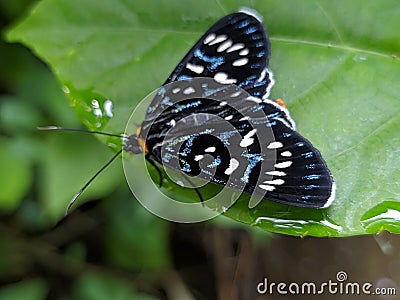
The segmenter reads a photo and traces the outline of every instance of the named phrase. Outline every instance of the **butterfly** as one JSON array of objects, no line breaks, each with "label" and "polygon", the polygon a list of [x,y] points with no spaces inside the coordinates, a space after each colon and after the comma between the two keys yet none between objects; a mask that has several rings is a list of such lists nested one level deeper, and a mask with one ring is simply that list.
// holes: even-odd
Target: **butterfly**
[{"label": "butterfly", "polygon": [[[179,63],[161,88],[148,107],[145,118],[136,133],[128,137],[123,147],[124,151],[135,154],[144,153],[147,160],[154,166],[158,164],[166,166],[184,174],[187,179],[198,177],[213,183],[237,189],[256,196],[260,199],[270,200],[289,205],[310,208],[326,208],[334,201],[336,186],[332,175],[318,150],[306,139],[297,132],[295,124],[282,100],[273,101],[267,98],[274,83],[273,74],[267,67],[271,53],[271,46],[267,32],[258,13],[249,9],[242,9],[220,19],[200,38]],[[253,208],[259,201],[248,205]]]}]

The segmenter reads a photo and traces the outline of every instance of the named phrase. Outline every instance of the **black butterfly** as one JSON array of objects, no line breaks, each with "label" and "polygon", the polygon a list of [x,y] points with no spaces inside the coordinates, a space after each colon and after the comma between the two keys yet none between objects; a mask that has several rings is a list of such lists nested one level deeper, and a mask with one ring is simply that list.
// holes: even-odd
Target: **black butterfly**
[{"label": "black butterfly", "polygon": [[[325,208],[331,204],[335,196],[335,183],[320,153],[310,142],[295,131],[295,124],[281,101],[272,101],[268,99],[270,90],[274,83],[272,72],[268,68],[270,53],[270,42],[260,17],[253,11],[246,9],[226,16],[213,25],[199,40],[177,66],[153,100],[137,133],[129,137],[124,146],[124,151],[135,153],[145,152],[147,160],[156,165],[154,161],[184,173],[188,179],[194,176],[219,184],[242,190],[258,197],[296,206],[312,208]],[[240,135],[235,135],[224,125],[228,123]],[[202,81],[196,86],[195,79],[205,77],[211,79]],[[172,82],[179,82],[179,87],[166,88]],[[212,156],[207,163],[202,162],[208,154]],[[171,101],[172,97],[184,97],[179,101]],[[210,94],[223,100],[218,101],[209,97]],[[184,128],[175,125],[183,120]],[[237,87],[232,90],[231,83]]]}]

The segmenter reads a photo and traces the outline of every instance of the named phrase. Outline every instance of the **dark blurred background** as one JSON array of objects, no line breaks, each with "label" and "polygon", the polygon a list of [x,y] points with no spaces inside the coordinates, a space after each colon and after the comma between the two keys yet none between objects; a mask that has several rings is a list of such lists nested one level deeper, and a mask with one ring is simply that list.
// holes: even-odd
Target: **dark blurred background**
[{"label": "dark blurred background", "polygon": [[[274,292],[261,295],[257,291],[257,285],[265,280],[270,283],[337,282],[336,275],[341,271],[348,275],[346,282],[372,283],[371,293],[377,287],[394,287],[400,294],[400,237],[386,233],[377,235],[338,239],[302,238],[269,234],[220,217],[211,221],[193,225],[175,224],[159,219],[142,208],[133,197],[124,179],[121,163],[117,162],[99,177],[99,182],[88,190],[82,198],[91,200],[60,221],[57,201],[73,195],[80,187],[113,153],[93,137],[83,134],[38,132],[35,127],[53,124],[77,128],[81,126],[51,71],[32,52],[20,45],[6,43],[3,38],[0,43],[0,299],[233,299],[308,299],[311,295],[280,294],[274,286]],[[0,19],[2,31],[27,13],[35,1],[27,0],[8,1],[0,0]],[[400,299],[398,295],[358,295],[345,295],[325,292],[317,297],[324,299]]]}]

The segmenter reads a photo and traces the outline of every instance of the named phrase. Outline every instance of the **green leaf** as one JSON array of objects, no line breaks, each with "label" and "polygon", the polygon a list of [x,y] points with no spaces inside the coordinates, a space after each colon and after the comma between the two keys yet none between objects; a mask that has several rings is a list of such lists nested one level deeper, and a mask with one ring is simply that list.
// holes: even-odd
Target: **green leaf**
[{"label": "green leaf", "polygon": [[[103,165],[111,158],[112,154],[106,147],[102,147],[95,139],[86,135],[72,135],[68,133],[54,134],[48,137],[48,143],[45,155],[41,157],[42,168],[40,174],[41,178],[40,195],[40,199],[42,200],[43,212],[46,217],[54,220],[58,219],[64,215],[66,207],[72,197],[99,169]],[[108,168],[106,173],[99,176],[81,196],[79,202],[86,199],[95,199],[103,196],[115,189],[117,182],[123,179],[122,172],[120,163],[114,163]]]},{"label": "green leaf", "polygon": [[[322,152],[337,182],[337,197],[331,208],[324,210],[301,209],[264,201],[252,210],[247,207],[248,196],[244,196],[225,214],[231,218],[272,231],[295,235],[332,236],[345,236],[379,232],[384,229],[400,234],[400,215],[399,200],[400,190],[399,137],[400,116],[399,85],[400,71],[399,48],[400,7],[395,0],[371,1],[279,1],[269,0],[250,5],[263,16],[272,41],[272,57],[270,65],[277,83],[272,92],[272,98],[283,97],[298,126],[298,131],[310,140]],[[161,85],[174,67],[206,29],[219,18],[243,6],[250,6],[246,1],[168,1],[98,1],[45,0],[40,3],[25,20],[15,26],[8,34],[8,40],[21,42],[28,46],[52,67],[83,123],[90,128],[118,133],[122,132],[133,108],[144,96]],[[94,116],[93,99],[98,100],[100,109],[106,99],[112,99],[114,106],[113,117],[108,116],[103,109],[101,116]],[[172,194],[193,197],[191,192],[186,192],[172,184],[166,187]]]},{"label": "green leaf", "polygon": [[0,300],[26,299],[35,300],[40,300],[45,299],[48,292],[48,288],[45,282],[40,279],[33,279],[29,280],[24,280],[20,282],[3,286],[0,290]]}]

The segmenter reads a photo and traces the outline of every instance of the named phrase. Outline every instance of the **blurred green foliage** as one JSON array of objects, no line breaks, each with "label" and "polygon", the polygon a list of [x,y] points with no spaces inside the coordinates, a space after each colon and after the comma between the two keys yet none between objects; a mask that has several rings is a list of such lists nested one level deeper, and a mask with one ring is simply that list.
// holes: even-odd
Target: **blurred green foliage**
[{"label": "blurred green foliage", "polygon": [[[155,299],[136,292],[135,281],[123,283],[109,268],[119,268],[126,271],[156,274],[169,265],[168,240],[168,224],[150,214],[136,203],[125,183],[120,160],[116,161],[82,196],[80,200],[105,199],[97,211],[103,212],[108,225],[97,238],[95,249],[89,250],[88,241],[78,239],[85,233],[102,225],[97,216],[92,220],[71,217],[54,227],[63,216],[67,204],[76,191],[112,156],[112,152],[92,136],[83,134],[42,132],[37,130],[37,126],[58,125],[76,128],[82,127],[56,79],[47,66],[33,55],[31,51],[18,44],[8,44],[2,39],[0,43],[0,244],[0,283],[6,284],[0,290],[0,299],[41,299],[52,298],[58,280],[65,280],[72,289],[72,295],[65,294],[64,299],[142,299]],[[0,1],[0,13],[3,26],[9,26],[18,19],[29,13],[30,7],[35,1]],[[92,268],[86,260],[94,260],[93,256],[101,259],[97,271],[88,272]],[[56,272],[48,274],[47,268],[56,268],[57,263],[63,269],[64,279]],[[58,254],[53,253],[53,247],[63,247]]]}]

